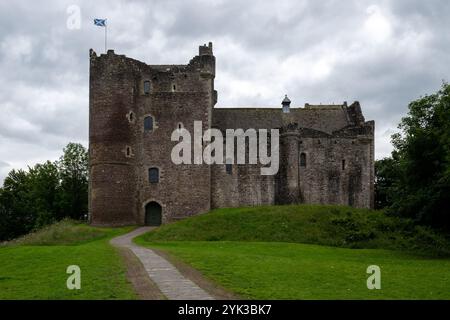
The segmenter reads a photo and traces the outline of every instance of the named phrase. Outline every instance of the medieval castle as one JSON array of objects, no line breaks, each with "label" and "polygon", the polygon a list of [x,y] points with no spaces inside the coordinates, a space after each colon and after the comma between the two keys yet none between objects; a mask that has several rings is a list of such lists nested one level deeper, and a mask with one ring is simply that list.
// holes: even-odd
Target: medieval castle
[{"label": "medieval castle", "polygon": [[[90,170],[89,210],[91,223],[95,225],[125,225],[138,224],[157,225],[208,211],[212,208],[299,203],[338,204],[371,208],[374,200],[374,121],[365,121],[359,103],[336,105],[307,105],[291,109],[289,98],[283,100],[282,107],[266,108],[215,108],[218,92],[214,89],[215,61],[211,43],[199,47],[199,53],[186,65],[150,65],[116,54],[111,50],[99,56],[91,49],[90,54],[89,138]],[[171,142],[171,135],[175,128],[185,128],[193,133],[194,121],[202,121],[203,129],[216,128],[222,131],[229,129],[279,129],[280,136],[279,159],[280,166],[277,175],[260,175],[260,165],[250,164],[174,164],[171,160],[171,150],[177,142]]]}]

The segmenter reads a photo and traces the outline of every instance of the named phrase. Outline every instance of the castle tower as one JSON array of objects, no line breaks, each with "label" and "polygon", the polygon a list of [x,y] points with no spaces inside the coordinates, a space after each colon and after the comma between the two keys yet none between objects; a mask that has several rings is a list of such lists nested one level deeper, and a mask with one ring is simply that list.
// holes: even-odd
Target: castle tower
[{"label": "castle tower", "polygon": [[89,129],[90,151],[90,196],[89,203],[91,223],[95,225],[114,225],[143,224],[156,225],[209,210],[211,201],[210,167],[205,164],[174,164],[171,159],[172,148],[178,143],[170,140],[174,130],[184,128],[193,133],[194,121],[202,121],[203,131],[211,127],[212,109],[217,100],[217,94],[214,89],[215,59],[211,43],[199,47],[199,53],[186,65],[148,65],[121,55],[117,55],[110,49],[107,54],[97,55],[91,49],[90,60],[90,125]]},{"label": "castle tower", "polygon": [[280,168],[277,181],[277,189],[276,202],[285,204],[300,203],[301,196],[299,181],[299,145],[298,124],[294,122],[294,118],[290,113],[290,107],[291,101],[286,95],[282,102],[283,122],[283,126],[280,131]]}]

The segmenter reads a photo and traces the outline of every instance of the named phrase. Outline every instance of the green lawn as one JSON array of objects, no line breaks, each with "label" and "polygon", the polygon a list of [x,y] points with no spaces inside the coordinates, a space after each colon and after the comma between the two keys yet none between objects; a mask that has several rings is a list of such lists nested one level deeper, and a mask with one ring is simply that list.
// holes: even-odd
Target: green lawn
[{"label": "green lawn", "polygon": [[[250,299],[450,299],[450,264],[448,238],[427,228],[414,226],[411,221],[385,216],[382,212],[331,206],[276,206],[214,210],[210,213],[163,226],[136,239],[138,244],[167,251],[173,256],[186,262],[223,287]],[[366,272],[368,265],[378,265],[381,269],[381,290],[367,290],[366,280],[369,276]]]},{"label": "green lawn", "polygon": [[[27,236],[10,245],[0,247],[0,299],[135,299],[136,297],[131,286],[126,280],[125,271],[121,258],[114,248],[108,244],[109,239],[131,230],[131,228],[119,228],[115,229],[103,228],[94,228],[65,221],[35,234]],[[70,265],[78,265],[81,269],[81,290],[67,290],[66,281],[69,276],[66,272],[66,268]]]},{"label": "green lawn", "polygon": [[[150,247],[164,250],[186,262],[202,272],[205,276],[215,281],[224,287],[245,297],[253,299],[450,299],[450,259],[425,259],[406,255],[393,251],[373,249],[348,249],[304,244],[256,242],[182,242],[174,242],[146,244]],[[374,264],[381,268],[381,290],[368,290],[366,284],[367,277],[366,268]]]}]

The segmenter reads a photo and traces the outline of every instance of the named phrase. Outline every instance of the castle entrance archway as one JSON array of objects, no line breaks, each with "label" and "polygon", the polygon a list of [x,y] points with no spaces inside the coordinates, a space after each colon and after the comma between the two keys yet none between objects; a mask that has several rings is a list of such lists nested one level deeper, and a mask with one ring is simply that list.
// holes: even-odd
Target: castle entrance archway
[{"label": "castle entrance archway", "polygon": [[148,203],[145,207],[145,225],[150,226],[157,226],[161,225],[162,219],[162,207],[156,202],[153,201]]}]

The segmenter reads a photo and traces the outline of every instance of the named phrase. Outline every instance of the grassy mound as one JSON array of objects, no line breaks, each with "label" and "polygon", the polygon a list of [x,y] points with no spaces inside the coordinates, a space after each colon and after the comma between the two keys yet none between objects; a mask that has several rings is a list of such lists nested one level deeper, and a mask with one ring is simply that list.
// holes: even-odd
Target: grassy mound
[{"label": "grassy mound", "polygon": [[12,241],[6,243],[6,245],[74,245],[100,239],[106,237],[108,234],[108,229],[102,229],[91,227],[74,220],[65,219],[61,221],[43,228]]},{"label": "grassy mound", "polygon": [[428,228],[415,225],[411,220],[387,216],[384,212],[365,209],[359,209],[342,206],[294,205],[290,206],[271,206],[217,209],[209,213],[197,216],[171,224],[165,225],[152,232],[143,235],[137,241],[149,242],[170,241],[238,241],[261,242],[283,242],[316,244],[330,246],[352,248],[388,249],[399,250],[435,256],[450,256],[450,241],[440,234]]}]

